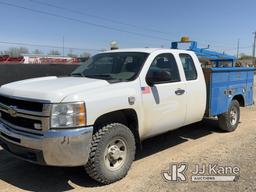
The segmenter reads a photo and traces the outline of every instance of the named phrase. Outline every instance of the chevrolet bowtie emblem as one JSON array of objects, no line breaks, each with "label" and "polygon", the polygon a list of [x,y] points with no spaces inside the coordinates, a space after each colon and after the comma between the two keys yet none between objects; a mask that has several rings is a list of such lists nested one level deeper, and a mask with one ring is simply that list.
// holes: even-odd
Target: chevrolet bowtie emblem
[{"label": "chevrolet bowtie emblem", "polygon": [[9,115],[13,117],[16,117],[17,115],[17,113],[16,108],[18,108],[14,106],[10,106],[8,110]]}]

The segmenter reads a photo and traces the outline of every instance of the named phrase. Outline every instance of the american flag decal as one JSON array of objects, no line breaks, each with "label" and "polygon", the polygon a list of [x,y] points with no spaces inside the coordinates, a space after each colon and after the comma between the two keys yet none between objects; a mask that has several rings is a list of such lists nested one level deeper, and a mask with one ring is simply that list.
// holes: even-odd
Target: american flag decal
[{"label": "american flag decal", "polygon": [[148,87],[141,87],[142,94],[147,94],[151,93],[151,88],[147,86]]}]

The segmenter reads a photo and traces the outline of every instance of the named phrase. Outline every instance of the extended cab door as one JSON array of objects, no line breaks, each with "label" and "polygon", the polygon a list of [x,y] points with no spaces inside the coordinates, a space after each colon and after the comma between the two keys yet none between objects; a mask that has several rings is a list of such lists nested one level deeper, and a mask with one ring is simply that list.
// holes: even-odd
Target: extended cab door
[{"label": "extended cab door", "polygon": [[[145,137],[147,137],[162,133],[183,126],[186,114],[186,88],[185,84],[181,79],[178,66],[173,54],[169,53],[163,53],[156,56],[147,73],[146,77],[146,81],[154,76],[156,83],[152,86],[142,87],[142,95],[143,103],[145,132]],[[166,75],[166,71],[171,77],[168,79],[160,77]],[[179,69],[182,69],[181,65]]]},{"label": "extended cab door", "polygon": [[184,74],[185,78],[185,82],[187,89],[186,99],[187,107],[186,117],[185,121],[185,125],[186,125],[200,121],[201,121],[204,115],[206,106],[206,86],[204,77],[202,69],[198,59],[195,54],[189,53],[184,52],[179,54],[179,57],[178,64],[180,61],[183,68],[183,70],[181,70]]}]

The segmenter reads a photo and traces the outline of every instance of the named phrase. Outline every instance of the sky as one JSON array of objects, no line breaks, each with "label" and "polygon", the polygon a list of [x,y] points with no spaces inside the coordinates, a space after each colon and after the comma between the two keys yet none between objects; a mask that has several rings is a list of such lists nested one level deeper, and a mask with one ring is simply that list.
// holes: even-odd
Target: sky
[{"label": "sky", "polygon": [[[22,46],[19,44],[6,44],[9,43],[25,43],[24,47],[28,47],[31,51],[36,48],[46,52],[53,48],[38,45],[62,47],[64,38],[65,53],[71,52],[78,54],[85,51],[95,54],[97,50],[108,49],[111,41],[117,41],[119,48],[144,47],[164,47],[169,48],[172,41],[178,41],[181,36],[189,36],[191,40],[198,41],[201,47],[205,47],[209,44],[211,49],[232,54],[236,54],[237,42],[240,38],[240,53],[252,54],[253,33],[256,29],[256,0],[160,0],[156,1],[142,0],[110,0],[106,1],[94,0],[93,1],[81,0],[0,0],[0,16],[1,20],[0,35],[0,50],[4,50],[9,47]],[[35,44],[39,46],[26,45],[27,44]]]}]

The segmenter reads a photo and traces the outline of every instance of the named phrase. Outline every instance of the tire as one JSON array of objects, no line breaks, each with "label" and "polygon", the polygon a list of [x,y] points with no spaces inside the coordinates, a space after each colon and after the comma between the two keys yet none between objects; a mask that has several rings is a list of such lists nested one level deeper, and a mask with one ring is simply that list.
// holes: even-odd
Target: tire
[{"label": "tire", "polygon": [[222,114],[218,116],[218,118],[219,128],[227,132],[231,132],[235,130],[238,126],[240,118],[240,106],[238,101],[236,100],[232,100],[229,107],[228,112]]},{"label": "tire", "polygon": [[90,177],[99,182],[103,184],[109,184],[119,180],[125,177],[135,157],[135,149],[136,151],[135,143],[135,139],[133,134],[129,128],[122,124],[116,123],[112,123],[114,124],[109,124],[105,126],[100,129],[93,135],[92,139],[90,152],[88,161],[85,167],[86,171]]}]

